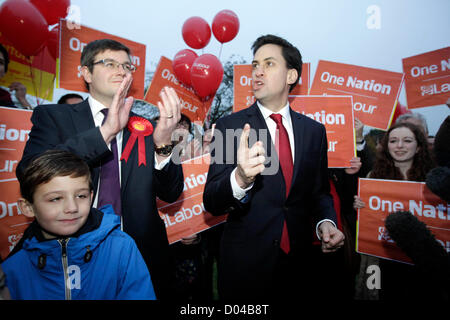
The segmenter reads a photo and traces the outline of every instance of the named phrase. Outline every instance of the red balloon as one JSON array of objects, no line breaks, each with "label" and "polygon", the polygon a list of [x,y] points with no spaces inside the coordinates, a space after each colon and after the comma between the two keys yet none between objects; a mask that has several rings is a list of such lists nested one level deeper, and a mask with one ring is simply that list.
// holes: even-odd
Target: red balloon
[{"label": "red balloon", "polygon": [[239,30],[240,25],[239,20],[237,16],[233,11],[229,10],[223,10],[216,14],[213,20],[212,26],[212,30],[215,37],[219,42],[224,43],[228,42],[234,39],[237,34]]},{"label": "red balloon", "polygon": [[172,66],[175,74],[178,80],[189,87],[191,87],[191,68],[195,59],[199,56],[195,52],[189,49],[185,49],[178,52],[175,56],[172,62]]},{"label": "red balloon", "polygon": [[223,75],[223,68],[222,64],[217,57],[211,54],[203,54],[195,60],[191,69],[191,76],[192,86],[199,97],[206,100],[213,96],[219,87],[222,81]]},{"label": "red balloon", "polygon": [[208,23],[203,18],[199,17],[192,17],[187,19],[183,25],[182,30],[182,35],[185,42],[189,47],[196,49],[201,49],[205,47],[209,43],[211,36],[211,29]]},{"label": "red balloon", "polygon": [[30,2],[23,0],[7,0],[0,8],[0,31],[12,44],[19,51],[26,56],[34,56],[40,51],[45,44],[49,36],[48,27],[47,22],[41,14]]},{"label": "red balloon", "polygon": [[59,26],[58,26],[54,28],[49,32],[49,37],[47,41],[46,45],[49,51],[51,56],[56,60],[57,57],[58,59],[59,39]]},{"label": "red balloon", "polygon": [[67,15],[67,10],[70,5],[70,0],[29,0],[40,12],[46,20],[48,25],[52,25],[58,23],[60,18],[65,18]]}]

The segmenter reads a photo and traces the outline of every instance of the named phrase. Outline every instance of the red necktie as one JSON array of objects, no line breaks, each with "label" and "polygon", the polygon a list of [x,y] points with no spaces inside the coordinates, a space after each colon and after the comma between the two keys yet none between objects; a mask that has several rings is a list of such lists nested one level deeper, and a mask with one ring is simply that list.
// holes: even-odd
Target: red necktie
[{"label": "red necktie", "polygon": [[[273,114],[269,117],[274,120],[277,126],[275,142],[275,146],[277,150],[280,163],[286,186],[286,198],[288,196],[291,184],[293,172],[293,162],[291,149],[288,134],[285,128],[282,123],[282,116],[279,114]],[[286,254],[289,252],[290,248],[286,219],[284,222],[282,235],[280,247]]]},{"label": "red necktie", "polygon": [[[97,209],[107,204],[111,204],[113,206],[114,210],[117,215],[121,215],[121,198],[120,189],[119,166],[117,142],[115,137],[111,142],[111,148],[112,154],[107,158],[103,160],[100,169],[100,182]],[[105,120],[109,109],[102,109],[101,111],[105,116]]]}]

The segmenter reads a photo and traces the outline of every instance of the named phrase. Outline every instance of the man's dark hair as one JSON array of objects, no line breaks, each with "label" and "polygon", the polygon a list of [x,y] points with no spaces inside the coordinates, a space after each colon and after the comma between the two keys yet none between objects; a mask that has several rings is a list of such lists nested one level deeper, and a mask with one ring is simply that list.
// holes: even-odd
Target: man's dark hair
[{"label": "man's dark hair", "polygon": [[32,160],[25,170],[23,174],[18,177],[20,185],[20,190],[23,198],[33,204],[33,196],[38,186],[46,183],[55,177],[62,176],[69,176],[74,178],[85,177],[88,179],[90,189],[93,190],[91,179],[90,169],[86,162],[71,152],[60,150],[49,150]]},{"label": "man's dark hair", "polygon": [[186,124],[188,128],[187,130],[190,132],[192,131],[192,123],[189,117],[182,113],[181,112],[181,117],[179,121],[180,125],[181,123],[185,123]]},{"label": "man's dark hair", "polygon": [[5,62],[5,73],[7,72],[9,63],[10,59],[9,61],[9,55],[5,47],[1,44],[0,45],[0,52],[3,54]]},{"label": "man's dark hair", "polygon": [[68,94],[64,94],[66,95],[61,96],[57,103],[60,104],[66,104],[68,99],[76,98],[80,98],[80,99],[84,100],[82,96],[78,94],[74,93],[70,93]]},{"label": "man's dark hair", "polygon": [[[89,43],[83,50],[81,56],[80,62],[82,67],[84,66],[88,67],[89,70],[92,74],[94,65],[94,60],[97,54],[101,53],[107,50],[116,51],[125,51],[130,57],[131,53],[129,48],[117,41],[110,39],[101,39],[99,40],[95,40]],[[89,85],[85,81],[85,86],[89,91]]]},{"label": "man's dark hair", "polygon": [[269,44],[279,45],[282,49],[282,54],[285,60],[288,69],[293,69],[297,70],[298,76],[295,82],[292,84],[290,86],[289,92],[291,92],[297,84],[302,72],[302,57],[298,49],[286,40],[280,37],[274,35],[268,34],[269,35],[260,36],[252,45],[253,55],[255,55],[256,51],[264,45]]}]

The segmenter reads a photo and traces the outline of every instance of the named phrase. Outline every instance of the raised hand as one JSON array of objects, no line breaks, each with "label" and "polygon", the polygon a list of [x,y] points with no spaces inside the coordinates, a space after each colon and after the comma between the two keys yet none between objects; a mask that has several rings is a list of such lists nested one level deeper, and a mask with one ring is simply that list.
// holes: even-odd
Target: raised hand
[{"label": "raised hand", "polygon": [[105,120],[104,124],[100,127],[100,131],[106,143],[109,144],[111,141],[117,134],[120,131],[127,125],[129,117],[133,102],[133,97],[126,98],[129,89],[132,83],[133,79],[131,73],[127,73],[118,89],[109,108],[108,115]]},{"label": "raised hand", "polygon": [[356,142],[359,143],[363,141],[363,132],[364,126],[363,122],[362,122],[357,118],[355,118],[354,122],[356,138]]},{"label": "raised hand", "polygon": [[15,95],[17,99],[23,107],[31,107],[31,106],[27,100],[26,97],[26,87],[20,82],[14,82],[10,84],[9,88],[11,91],[15,91]]},{"label": "raised hand", "polygon": [[244,189],[248,187],[255,180],[257,175],[263,172],[265,168],[264,164],[265,160],[265,150],[261,141],[257,141],[251,148],[249,148],[248,141],[250,130],[250,124],[245,124],[243,131],[240,138],[240,141],[237,153],[237,161],[236,180],[240,187]]},{"label": "raised hand", "polygon": [[365,207],[365,205],[364,201],[360,200],[362,199],[356,195],[354,197],[354,201],[353,206],[355,210],[360,209]]},{"label": "raised hand", "polygon": [[350,161],[350,168],[345,168],[344,171],[348,174],[353,174],[357,173],[360,169],[362,165],[361,160],[359,157],[353,157]]},{"label": "raised hand", "polygon": [[160,113],[160,117],[157,125],[153,134],[153,139],[156,146],[166,145],[171,144],[171,137],[172,133],[175,129],[177,124],[181,117],[181,104],[179,99],[174,89],[169,87],[164,87],[161,91],[160,95],[162,102],[158,100],[157,106]]}]

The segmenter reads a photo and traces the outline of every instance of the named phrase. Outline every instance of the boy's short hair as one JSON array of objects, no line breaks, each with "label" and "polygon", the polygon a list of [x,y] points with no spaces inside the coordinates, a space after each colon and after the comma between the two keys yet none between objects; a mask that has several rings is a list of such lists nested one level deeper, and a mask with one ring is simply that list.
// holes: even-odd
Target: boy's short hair
[{"label": "boy's short hair", "polygon": [[[82,67],[86,66],[92,74],[93,71],[94,64],[96,55],[103,52],[107,50],[116,51],[125,51],[130,57],[131,53],[129,48],[121,43],[117,41],[110,39],[98,39],[100,40],[95,40],[89,43],[84,48],[81,55],[80,63]],[[85,86],[89,91],[89,85],[85,81]]]},{"label": "boy's short hair", "polygon": [[93,190],[91,179],[91,175],[89,167],[86,162],[74,154],[70,152],[62,150],[49,150],[32,160],[19,178],[20,190],[23,198],[25,198],[28,202],[33,203],[33,196],[38,186],[48,182],[55,177],[60,176],[68,176],[76,178],[85,176],[88,180],[90,190]]},{"label": "boy's short hair", "polygon": [[269,44],[279,45],[282,49],[282,55],[286,61],[286,65],[288,69],[293,69],[297,70],[298,76],[295,82],[292,84],[290,86],[289,92],[291,92],[298,83],[302,73],[302,57],[300,51],[296,47],[286,40],[280,37],[270,34],[258,37],[252,45],[253,54],[254,56],[258,49],[264,45]]}]

